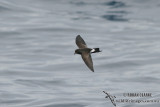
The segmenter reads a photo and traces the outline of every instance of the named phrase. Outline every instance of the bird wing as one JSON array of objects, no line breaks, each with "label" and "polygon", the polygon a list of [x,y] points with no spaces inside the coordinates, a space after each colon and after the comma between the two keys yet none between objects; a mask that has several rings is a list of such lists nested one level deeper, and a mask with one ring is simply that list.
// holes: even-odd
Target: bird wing
[{"label": "bird wing", "polygon": [[94,72],[93,64],[92,59],[90,53],[86,52],[83,52],[81,55],[83,60],[90,70]]},{"label": "bird wing", "polygon": [[76,38],[76,43],[79,48],[87,48],[87,46],[85,42],[79,34]]}]

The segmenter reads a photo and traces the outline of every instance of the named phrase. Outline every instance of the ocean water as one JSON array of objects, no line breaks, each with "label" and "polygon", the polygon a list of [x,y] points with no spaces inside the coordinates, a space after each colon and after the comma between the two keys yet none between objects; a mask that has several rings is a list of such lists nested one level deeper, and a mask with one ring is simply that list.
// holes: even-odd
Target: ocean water
[{"label": "ocean water", "polygon": [[[76,0],[0,0],[0,84],[0,107],[114,107],[109,99],[105,98],[104,90],[118,99],[122,99],[151,100],[160,100],[160,16],[159,12],[160,8],[160,0]],[[75,39],[77,35],[81,35],[89,47],[94,48],[99,47],[103,52],[92,54],[95,72],[91,72],[86,66],[79,55],[74,55],[74,50],[78,48],[75,43]],[[159,107],[160,103],[120,103],[116,102],[117,107]],[[124,97],[122,93],[146,93],[152,93],[152,97]]]}]

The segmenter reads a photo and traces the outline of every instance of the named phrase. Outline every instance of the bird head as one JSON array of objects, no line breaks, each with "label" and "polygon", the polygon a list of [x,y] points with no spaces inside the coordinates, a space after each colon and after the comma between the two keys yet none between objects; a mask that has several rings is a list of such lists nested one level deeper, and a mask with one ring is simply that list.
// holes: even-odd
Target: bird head
[{"label": "bird head", "polygon": [[76,49],[74,55],[76,54],[80,54],[82,53],[78,50],[80,49]]}]

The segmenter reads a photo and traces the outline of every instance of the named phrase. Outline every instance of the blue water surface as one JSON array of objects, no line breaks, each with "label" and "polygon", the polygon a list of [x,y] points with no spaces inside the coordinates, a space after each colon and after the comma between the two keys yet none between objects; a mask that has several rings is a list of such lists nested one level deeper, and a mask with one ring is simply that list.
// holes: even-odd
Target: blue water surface
[{"label": "blue water surface", "polygon": [[[132,98],[138,100],[156,100],[160,99],[160,16],[159,12],[160,8],[160,0],[0,0],[0,84],[0,107],[114,107],[109,99],[105,98],[103,91],[106,91],[112,95],[116,96],[116,99],[124,99],[123,93],[131,93],[148,92],[152,93],[152,97],[144,97]],[[89,48],[94,48],[99,47],[103,52],[92,54],[95,72],[91,72],[86,66],[79,55],[74,55],[74,50],[78,48],[75,43],[75,37],[80,34],[86,42]],[[159,107],[160,103],[116,103],[118,107]]]}]

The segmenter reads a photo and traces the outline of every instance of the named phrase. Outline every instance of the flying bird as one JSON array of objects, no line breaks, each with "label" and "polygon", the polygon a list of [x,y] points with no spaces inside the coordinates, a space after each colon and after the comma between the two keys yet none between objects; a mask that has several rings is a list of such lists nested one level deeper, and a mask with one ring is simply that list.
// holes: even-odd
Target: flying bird
[{"label": "flying bird", "polygon": [[74,54],[80,54],[83,60],[88,67],[93,73],[94,71],[94,69],[92,60],[91,53],[102,52],[98,49],[100,48],[88,48],[85,42],[79,34],[78,36],[77,36],[75,41],[77,45],[79,48],[80,49],[76,49]]}]

